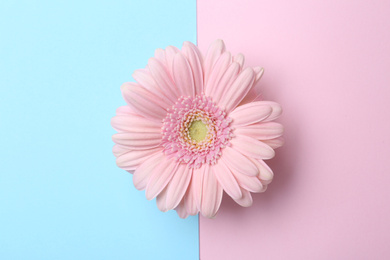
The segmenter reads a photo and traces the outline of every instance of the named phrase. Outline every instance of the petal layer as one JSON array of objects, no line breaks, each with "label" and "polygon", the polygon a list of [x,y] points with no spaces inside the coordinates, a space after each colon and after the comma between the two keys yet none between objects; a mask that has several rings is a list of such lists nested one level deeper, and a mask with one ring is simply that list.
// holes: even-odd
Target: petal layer
[{"label": "petal layer", "polygon": [[249,136],[259,140],[266,140],[273,139],[279,137],[283,134],[283,127],[281,124],[274,122],[267,122],[263,123],[256,123],[251,125],[245,126],[239,126],[235,131],[236,134]]},{"label": "petal layer", "polygon": [[234,126],[243,126],[252,124],[263,121],[264,120],[270,116],[272,112],[273,111],[271,106],[267,104],[265,104],[261,101],[257,101],[257,102],[248,103],[238,107],[230,113],[229,117],[233,118],[233,122]]},{"label": "petal layer", "polygon": [[242,197],[238,199],[234,199],[236,203],[243,207],[250,207],[252,205],[253,201],[252,197],[250,193],[250,192],[245,189],[241,188]]},{"label": "petal layer", "polygon": [[243,68],[245,60],[245,58],[243,54],[239,53],[240,54],[235,55],[233,59],[233,60],[239,64],[241,69]]},{"label": "petal layer", "polygon": [[162,149],[160,148],[153,148],[155,149],[139,150],[135,150],[129,151],[119,156],[116,160],[117,166],[125,170],[134,170],[144,162],[151,156],[157,153],[162,153]]},{"label": "petal layer", "polygon": [[145,189],[149,180],[149,179],[157,165],[158,165],[163,161],[164,157],[165,157],[163,153],[156,153],[156,154],[152,156],[149,158],[138,167],[135,171],[133,175],[133,183],[136,189],[141,190]]},{"label": "petal layer", "polygon": [[243,174],[250,176],[257,176],[259,172],[258,169],[255,164],[254,164],[246,157],[241,153],[234,149],[228,146],[223,150],[223,155],[221,159],[223,160],[223,161],[230,169],[240,173]]},{"label": "petal layer", "polygon": [[122,94],[125,100],[129,105],[131,107],[137,112],[145,117],[161,122],[161,120],[166,116],[166,110],[170,105],[164,101],[166,99],[162,99],[153,93],[139,85],[135,83],[126,83],[121,86]]},{"label": "petal layer", "polygon": [[114,116],[111,120],[111,124],[113,128],[120,132],[153,132],[157,133],[161,132],[161,123],[139,116],[117,115],[118,116]]},{"label": "petal layer", "polygon": [[257,164],[256,165],[259,169],[259,175],[257,176],[263,184],[269,184],[272,180],[274,175],[272,169],[262,160],[251,159],[253,163]]},{"label": "petal layer", "polygon": [[263,104],[268,105],[272,107],[272,111],[271,115],[264,120],[264,122],[267,122],[272,121],[278,118],[282,113],[282,108],[278,103],[271,101],[259,101]]},{"label": "petal layer", "polygon": [[222,199],[223,194],[223,190],[221,186],[218,182],[215,175],[214,168],[210,167],[208,172],[205,172],[203,183],[203,192],[201,207],[201,211],[202,215],[208,218],[213,218],[216,214],[220,206]]},{"label": "petal layer", "polygon": [[112,140],[116,143],[124,146],[129,147],[130,150],[143,150],[148,149],[155,148],[159,146],[161,142],[161,133],[145,132],[136,132],[128,133],[130,132],[125,132],[123,133],[119,133],[115,134],[112,136]]},{"label": "petal layer", "polygon": [[186,209],[183,201],[181,201],[177,207],[175,209],[179,217],[183,219],[187,218],[189,215],[189,214]]},{"label": "petal layer", "polygon": [[276,138],[267,140],[263,140],[263,142],[270,146],[271,148],[275,149],[280,147],[284,145],[284,139],[283,137],[280,137]]},{"label": "petal layer", "polygon": [[160,211],[164,212],[168,211],[168,210],[166,206],[167,189],[167,188],[168,187],[164,188],[156,198],[156,202],[157,206],[158,207]]},{"label": "petal layer", "polygon": [[171,102],[171,104],[175,103],[178,98],[181,96],[177,93],[176,89],[176,86],[171,75],[169,74],[168,69],[165,65],[155,58],[150,58],[148,64],[151,74],[152,75],[160,90]]},{"label": "petal layer", "polygon": [[234,199],[238,199],[241,198],[242,194],[241,193],[240,188],[236,180],[232,174],[230,170],[222,160],[218,160],[218,161],[215,165],[211,166],[219,183],[223,188],[228,195]]},{"label": "petal layer", "polygon": [[154,198],[164,189],[171,179],[172,177],[175,173],[177,169],[178,164],[173,158],[169,158],[165,157],[164,158],[160,164],[156,166],[148,182],[146,189],[145,195],[148,200],[150,200]]},{"label": "petal layer", "polygon": [[221,79],[222,78],[231,62],[231,54],[228,52],[224,52],[218,59],[215,64],[211,73],[210,74],[209,78],[205,87],[205,94],[208,96],[214,97],[214,93],[216,92],[217,84]]},{"label": "petal layer", "polygon": [[[197,204],[195,200],[195,195],[196,197],[194,186],[193,175],[192,173],[192,177],[186,193],[183,200],[184,200],[184,204],[187,212],[191,215],[196,215],[199,211]],[[190,170],[193,174],[193,169],[191,169]]]},{"label": "petal layer", "polygon": [[203,179],[205,174],[209,169],[209,165],[207,164],[205,164],[200,167],[201,168],[193,169],[192,185],[193,193],[193,198],[196,205],[198,209],[201,209],[203,183]]},{"label": "petal layer", "polygon": [[261,182],[257,176],[249,176],[233,171],[232,172],[233,174],[240,186],[248,191],[257,193],[262,191],[263,187],[262,183]]},{"label": "petal layer", "polygon": [[224,74],[215,87],[216,88],[210,89],[210,92],[214,101],[218,104],[219,104],[222,98],[236,79],[240,71],[240,65],[236,62],[232,62]]},{"label": "petal layer", "polygon": [[205,57],[204,64],[204,83],[205,81],[206,85],[210,75],[215,63],[221,55],[225,50],[225,45],[223,41],[219,39],[218,39],[210,45],[210,46]]},{"label": "petal layer", "polygon": [[131,150],[127,147],[116,144],[115,144],[112,149],[112,151],[115,157],[117,157],[121,155],[130,151]]},{"label": "petal layer", "polygon": [[118,115],[125,115],[138,116],[142,116],[138,114],[129,106],[127,105],[125,106],[121,106],[117,108],[116,113]]},{"label": "petal layer", "polygon": [[156,82],[148,69],[138,69],[137,71],[136,69],[132,75],[132,76],[139,84],[149,90],[154,91],[160,91]]},{"label": "petal layer", "polygon": [[229,88],[222,98],[219,104],[226,109],[227,113],[231,111],[240,103],[250,90],[252,88],[255,78],[254,72],[252,68],[248,67],[240,73],[236,79],[233,83]]},{"label": "petal layer", "polygon": [[177,170],[169,184],[167,188],[168,190],[166,201],[166,206],[168,210],[176,208],[177,206],[183,198],[183,197],[187,190],[190,181],[192,176],[190,169],[187,164],[180,164],[177,169]]},{"label": "petal layer", "polygon": [[183,53],[186,57],[189,63],[192,70],[193,79],[195,88],[195,93],[196,95],[200,95],[203,91],[204,87],[203,84],[203,65],[202,67],[203,60],[201,54],[198,49],[193,43],[189,42],[184,42],[183,44],[182,51]]},{"label": "petal layer", "polygon": [[231,140],[231,143],[236,150],[249,157],[251,157],[257,159],[270,159],[274,157],[275,153],[273,149],[268,145],[251,137],[246,136],[242,135],[237,135],[236,137]]},{"label": "petal layer", "polygon": [[175,56],[173,63],[173,77],[177,88],[178,94],[179,92],[181,97],[183,95],[186,96],[194,96],[195,94],[195,87],[192,72],[190,65],[185,57],[182,53],[177,53]]}]

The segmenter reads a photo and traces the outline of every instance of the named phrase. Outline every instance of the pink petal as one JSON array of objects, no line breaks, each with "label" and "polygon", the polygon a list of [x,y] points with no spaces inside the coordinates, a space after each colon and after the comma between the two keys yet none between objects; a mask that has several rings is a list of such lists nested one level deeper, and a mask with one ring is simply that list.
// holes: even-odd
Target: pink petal
[{"label": "pink petal", "polygon": [[235,134],[240,135],[246,135],[254,138],[260,140],[266,140],[273,139],[279,137],[283,134],[283,127],[281,124],[274,122],[268,122],[264,123],[257,123],[250,125],[244,126],[240,126],[235,130]]},{"label": "pink petal", "polygon": [[158,48],[155,50],[155,54],[154,57],[159,60],[162,64],[166,64],[167,60],[166,62],[166,57],[165,50],[161,49],[162,48]]},{"label": "pink petal", "polygon": [[242,135],[237,135],[236,137],[232,138],[231,143],[236,150],[249,157],[252,157],[256,159],[270,159],[274,157],[275,153],[273,149],[269,146],[263,142],[257,140],[251,137],[246,136]]},{"label": "pink petal", "polygon": [[184,205],[184,203],[182,200],[177,207],[175,209],[179,217],[183,219],[187,218],[189,215],[189,214],[186,209]]},{"label": "pink petal", "polygon": [[228,167],[233,171],[233,170],[242,174],[250,176],[257,176],[259,172],[258,169],[255,164],[252,163],[249,159],[239,152],[232,148],[228,146],[223,150],[223,154],[221,158]]},{"label": "pink petal", "polygon": [[158,85],[150,73],[150,71],[146,69],[138,69],[137,71],[136,69],[132,75],[132,76],[137,82],[138,83],[145,88],[152,91],[159,91]]},{"label": "pink petal", "polygon": [[193,198],[198,209],[202,208],[201,207],[202,197],[202,189],[204,174],[209,169],[209,165],[208,164],[204,164],[199,168],[193,170],[192,182],[193,194]]},{"label": "pink petal", "polygon": [[130,133],[124,132],[126,133],[119,133],[115,134],[112,136],[112,140],[117,144],[122,145],[127,147],[131,150],[142,150],[154,148],[159,146],[161,142],[161,133],[139,132],[134,132]]},{"label": "pink petal", "polygon": [[280,147],[284,145],[284,138],[282,137],[278,137],[278,138],[267,140],[261,140],[272,148],[275,149]]},{"label": "pink petal", "polygon": [[264,71],[263,68],[259,67],[254,67],[253,69],[255,73],[255,81],[252,88],[244,98],[239,105],[240,106],[254,101],[261,100],[261,96],[260,87],[258,83],[258,82],[262,76]]},{"label": "pink petal", "polygon": [[229,88],[222,98],[219,104],[226,109],[227,114],[228,113],[234,109],[243,99],[245,97],[252,87],[254,82],[255,76],[252,68],[248,67],[240,73],[236,79],[233,83]]},{"label": "pink petal", "polygon": [[163,161],[164,157],[165,157],[163,153],[157,153],[149,158],[138,167],[137,168],[134,173],[133,178],[133,183],[136,189],[141,190],[145,189],[149,180],[150,177],[154,171],[155,168]]},{"label": "pink petal", "polygon": [[248,176],[232,170],[232,172],[238,183],[241,187],[251,192],[261,192],[263,188],[263,186],[261,182],[257,176]]},{"label": "pink petal", "polygon": [[181,97],[182,95],[187,96],[195,96],[195,87],[191,68],[189,63],[185,57],[182,53],[177,53],[175,56],[173,63],[173,77],[177,87],[178,93],[179,93]]},{"label": "pink petal", "polygon": [[268,117],[269,117],[272,112],[272,107],[263,103],[263,101],[257,101],[240,106],[233,110],[229,115],[229,117],[233,119],[233,123],[234,127],[242,126],[252,124],[263,121],[264,120]]},{"label": "pink petal", "polygon": [[126,115],[139,116],[141,116],[137,114],[130,106],[126,105],[127,106],[121,106],[117,108],[116,113],[118,115]]},{"label": "pink petal", "polygon": [[156,122],[143,117],[137,116],[121,115],[117,115],[111,119],[111,124],[115,130],[116,129],[119,132],[148,132],[161,133],[161,123]]},{"label": "pink petal", "polygon": [[121,155],[130,151],[131,150],[127,147],[116,144],[115,144],[112,149],[112,151],[115,157],[117,157]]},{"label": "pink petal", "polygon": [[180,51],[177,47],[173,46],[169,46],[165,49],[166,59],[166,64],[167,70],[171,78],[173,78],[173,61],[176,53],[180,52]]},{"label": "pink petal", "polygon": [[137,84],[133,83],[125,83],[121,86],[122,94],[125,100],[129,105],[131,107],[138,113],[144,116],[153,120],[161,122],[166,115],[166,110],[168,107],[166,103],[159,97],[154,94],[148,90]]},{"label": "pink petal", "polygon": [[252,162],[256,164],[256,165],[259,169],[259,175],[257,176],[263,184],[269,184],[272,180],[274,175],[272,169],[262,160],[258,160],[251,158],[250,158]]},{"label": "pink petal", "polygon": [[238,199],[242,196],[239,185],[238,184],[236,180],[227,166],[222,160],[218,160],[217,164],[213,165],[213,172],[214,172],[216,176],[218,181],[228,195],[234,199]]},{"label": "pink petal", "polygon": [[177,206],[183,198],[183,197],[187,190],[190,181],[192,176],[191,175],[192,172],[188,166],[188,164],[180,164],[175,174],[169,184],[167,188],[168,188],[167,198],[166,202],[166,206],[169,210],[177,207]]},{"label": "pink petal", "polygon": [[252,205],[253,201],[252,197],[249,191],[245,190],[246,189],[241,188],[242,197],[238,199],[234,199],[236,203],[243,207],[250,207]]},{"label": "pink petal", "polygon": [[237,62],[240,66],[241,70],[243,68],[244,64],[245,58],[243,54],[239,53],[240,54],[235,55],[233,59],[233,61]]},{"label": "pink petal", "polygon": [[268,186],[269,185],[264,185],[263,183],[263,189],[259,192],[261,193],[265,192],[267,190]]},{"label": "pink petal", "polygon": [[209,77],[215,63],[223,52],[225,52],[225,45],[223,41],[221,40],[216,40],[215,42],[211,44],[209,48],[205,57],[204,64],[204,82],[207,83]]},{"label": "pink petal", "polygon": [[156,202],[157,206],[158,207],[160,211],[164,212],[168,211],[167,207],[166,206],[167,188],[168,187],[164,188],[156,198]]},{"label": "pink petal", "polygon": [[255,73],[255,81],[256,83],[260,80],[264,73],[264,69],[261,67],[257,67],[259,66],[253,68],[253,69]]},{"label": "pink petal", "polygon": [[209,218],[213,218],[216,214],[220,206],[222,199],[223,194],[223,190],[217,180],[214,172],[215,168],[214,167],[210,167],[208,172],[205,173],[203,181],[203,187],[201,208],[201,212],[203,216]]},{"label": "pink petal", "polygon": [[[191,174],[192,176],[191,181],[189,184],[188,189],[184,197],[184,204],[187,212],[191,215],[196,215],[199,211],[197,204],[195,201],[195,194],[194,183],[193,179],[194,179],[192,172]],[[192,171],[193,173],[193,169],[190,169],[190,173]]]},{"label": "pink petal", "polygon": [[258,96],[256,86],[255,84],[252,88],[240,103],[237,107],[237,108],[244,105],[252,102],[255,101],[257,96]]},{"label": "pink petal", "polygon": [[155,58],[150,58],[148,62],[148,66],[151,73],[160,90],[160,92],[164,94],[171,103],[171,104],[175,103],[180,96],[177,92],[176,90],[176,86],[167,68],[165,65]]},{"label": "pink petal", "polygon": [[128,171],[134,170],[144,162],[151,156],[157,153],[162,153],[162,148],[158,147],[158,148],[143,150],[137,150],[129,151],[119,156],[116,161],[118,167],[119,167],[125,170],[130,170]]},{"label": "pink petal", "polygon": [[152,175],[151,175],[147,185],[145,195],[148,200],[150,200],[156,197],[166,186],[169,182],[176,171],[177,169],[178,164],[173,158],[169,158],[165,157],[163,161],[155,168]]},{"label": "pink petal", "polygon": [[200,95],[203,91],[204,87],[203,86],[203,72],[202,63],[203,63],[201,54],[198,49],[193,43],[189,42],[184,42],[183,44],[182,51],[183,53],[186,57],[189,63],[192,70],[193,79],[195,87],[195,94]]},{"label": "pink petal", "polygon": [[238,63],[237,62],[233,62],[228,68],[224,74],[221,79],[213,90],[212,99],[218,104],[219,104],[221,99],[229,89],[230,87],[236,79],[239,73],[240,67]]},{"label": "pink petal", "polygon": [[208,96],[214,97],[214,93],[216,92],[217,84],[225,73],[231,63],[231,54],[228,52],[224,52],[218,59],[215,64],[210,74],[209,78],[205,87],[205,94]]},{"label": "pink petal", "polygon": [[282,108],[278,103],[270,101],[258,101],[261,102],[265,105],[268,105],[272,107],[272,111],[271,115],[264,120],[264,122],[267,122],[272,121],[279,117],[282,113]]}]

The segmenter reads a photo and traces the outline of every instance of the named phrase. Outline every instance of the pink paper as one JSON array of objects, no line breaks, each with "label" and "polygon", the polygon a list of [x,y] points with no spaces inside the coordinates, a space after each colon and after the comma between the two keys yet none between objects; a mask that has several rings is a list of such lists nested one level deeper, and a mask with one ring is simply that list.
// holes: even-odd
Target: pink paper
[{"label": "pink paper", "polygon": [[279,121],[285,125],[286,145],[276,151],[277,157],[269,162],[275,173],[275,179],[264,194],[255,194],[252,208],[241,208],[225,195],[220,212],[214,221],[200,217],[200,256],[202,260],[219,259],[390,259],[390,48],[390,1],[288,1],[198,0],[198,43],[203,52],[215,38],[223,38],[228,49],[235,54],[241,52],[245,55],[247,66],[264,66],[265,72],[261,82],[265,99],[279,102],[284,108],[284,115]]}]

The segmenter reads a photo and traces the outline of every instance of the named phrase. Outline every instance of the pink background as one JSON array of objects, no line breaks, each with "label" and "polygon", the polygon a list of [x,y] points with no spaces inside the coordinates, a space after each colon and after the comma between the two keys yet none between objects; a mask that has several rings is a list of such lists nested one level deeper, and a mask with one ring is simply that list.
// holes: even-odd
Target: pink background
[{"label": "pink background", "polygon": [[228,49],[233,53],[243,52],[248,66],[259,65],[265,67],[265,74],[261,82],[265,99],[280,102],[284,108],[284,115],[280,120],[285,126],[286,145],[277,151],[277,156],[270,163],[275,173],[275,179],[265,194],[254,194],[254,205],[250,208],[241,208],[225,195],[220,212],[214,221],[200,217],[200,255],[202,260],[215,259],[390,259],[390,111],[389,107],[390,97],[390,1],[288,1],[198,0],[198,43],[203,52],[216,37],[224,39]]}]

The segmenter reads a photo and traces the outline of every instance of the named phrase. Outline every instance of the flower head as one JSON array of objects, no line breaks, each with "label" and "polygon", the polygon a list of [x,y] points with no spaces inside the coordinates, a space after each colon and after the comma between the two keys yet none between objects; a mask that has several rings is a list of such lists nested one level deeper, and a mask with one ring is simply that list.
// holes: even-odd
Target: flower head
[{"label": "flower head", "polygon": [[114,145],[113,152],[117,159],[117,165],[133,174],[133,183],[138,190],[146,190],[146,198],[150,200],[156,198],[158,208],[163,211],[175,209],[182,218],[199,213],[210,218],[214,217],[219,209],[224,191],[240,205],[246,207],[252,204],[251,192],[263,192],[272,180],[274,172],[262,161],[274,157],[274,149],[283,145],[282,133],[284,128],[279,123],[271,122],[281,114],[281,108],[276,102],[262,101],[256,84],[264,73],[261,67],[244,67],[244,57],[241,53],[233,57],[226,49],[222,40],[217,40],[210,47],[204,58],[196,46],[189,42],[185,42],[181,50],[169,45],[165,50],[157,49],[154,57],[150,59],[146,68],[135,71],[133,76],[137,83],[124,83],[121,88],[123,96],[128,105],[117,108],[117,114],[112,120],[112,126],[119,132],[113,136]]}]

